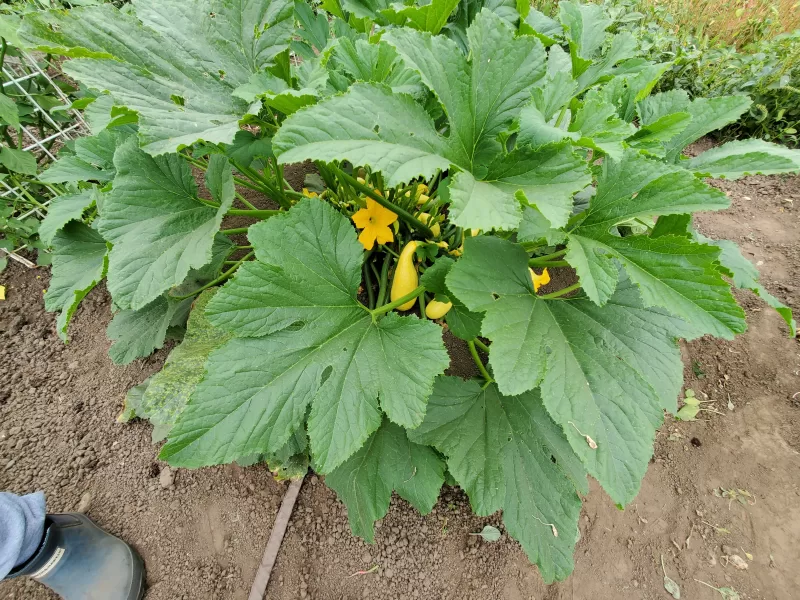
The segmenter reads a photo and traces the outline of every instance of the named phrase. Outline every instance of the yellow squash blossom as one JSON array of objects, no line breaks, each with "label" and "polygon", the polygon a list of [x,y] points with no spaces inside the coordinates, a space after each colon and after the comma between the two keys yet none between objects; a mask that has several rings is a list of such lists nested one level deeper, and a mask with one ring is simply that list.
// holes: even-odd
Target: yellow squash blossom
[{"label": "yellow squash blossom", "polygon": [[530,271],[534,287],[534,291],[537,292],[540,287],[546,285],[550,282],[550,276],[547,268],[544,268],[543,272],[538,276],[533,269],[529,269]]},{"label": "yellow squash blossom", "polygon": [[374,246],[376,239],[379,244],[385,244],[394,240],[394,236],[389,226],[393,224],[398,218],[395,213],[379,204],[371,198],[367,198],[366,202],[367,204],[366,208],[362,208],[353,215],[352,219],[358,229],[363,229],[358,239],[367,250],[371,250]]},{"label": "yellow squash blossom", "polygon": [[311,198],[315,198],[319,197],[319,194],[315,192],[311,191],[310,192],[307,188],[303,188],[302,190],[302,194],[307,197]]}]

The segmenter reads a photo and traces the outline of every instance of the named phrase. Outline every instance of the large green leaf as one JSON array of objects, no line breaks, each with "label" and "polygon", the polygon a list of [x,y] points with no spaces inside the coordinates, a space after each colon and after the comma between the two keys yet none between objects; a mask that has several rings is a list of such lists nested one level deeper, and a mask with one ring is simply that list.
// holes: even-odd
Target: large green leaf
[{"label": "large green leaf", "polygon": [[243,167],[249,167],[253,161],[258,158],[267,159],[273,157],[272,146],[272,140],[268,137],[258,137],[248,130],[240,130],[236,135],[232,144],[224,146],[224,154],[234,163]]},{"label": "large green leaf", "polygon": [[394,48],[382,41],[374,45],[363,39],[353,40],[345,38],[339,38],[331,51],[328,67],[344,72],[354,81],[384,83],[390,87],[394,93],[405,93],[415,96],[422,95],[423,90],[419,76],[413,71],[405,66]]},{"label": "large green leaf", "polygon": [[211,351],[228,341],[232,335],[211,325],[205,314],[205,308],[218,289],[213,288],[202,293],[194,302],[188,321],[186,334],[181,344],[171,351],[161,371],[153,376],[139,402],[136,411],[138,416],[147,418],[155,425],[159,426],[163,434],[167,433],[185,406],[189,397],[204,375],[206,361]]},{"label": "large green leaf", "polygon": [[[299,81],[299,88],[295,89],[287,84],[285,80],[268,72],[259,72],[251,76],[247,83],[234,90],[233,95],[250,102],[261,99],[270,107],[286,115],[291,114],[306,106],[316,103],[327,83],[327,72],[319,66],[319,59],[311,59],[302,64],[307,68],[303,72],[309,75],[309,81]],[[297,72],[299,68],[294,68],[293,72]]]},{"label": "large green leaf", "polygon": [[189,3],[179,0],[141,0],[135,4],[135,15],[122,12],[107,4],[64,11],[27,15],[21,36],[27,43],[41,50],[75,57],[64,68],[71,76],[91,88],[109,92],[117,104],[138,112],[142,147],[151,154],[170,152],[201,139],[215,143],[232,141],[240,120],[250,109],[248,103],[232,96],[232,91],[271,64],[274,57],[287,48],[294,28],[293,3],[289,0],[201,0]]},{"label": "large green leaf", "polygon": [[428,3],[420,5],[413,4],[409,6],[398,3],[390,4],[388,8],[382,11],[382,15],[394,22],[408,26],[420,31],[428,32],[435,35],[439,33],[458,4],[460,0],[432,0]]},{"label": "large green leaf", "polygon": [[70,221],[80,219],[85,209],[91,205],[94,201],[94,190],[87,190],[74,194],[68,194],[54,198],[48,207],[46,217],[40,224],[38,232],[41,240],[46,244],[51,244],[56,233],[65,225]]},{"label": "large green leaf", "polygon": [[517,396],[503,396],[494,384],[483,389],[476,381],[466,381],[453,377],[439,377],[436,382],[425,420],[418,428],[409,432],[410,440],[433,445],[447,457],[448,470],[469,496],[474,511],[480,515],[488,515],[500,509],[508,532],[519,540],[531,561],[537,563],[544,581],[562,580],[572,571],[574,547],[579,537],[577,521],[582,505],[575,488],[588,493],[585,472],[563,433],[547,414],[538,393],[530,392]]},{"label": "large green leaf", "polygon": [[[492,341],[489,365],[503,395],[518,395],[539,386],[546,409],[565,432],[575,452],[616,502],[627,503],[636,495],[651,455],[655,430],[662,422],[662,408],[673,410],[682,379],[682,364],[674,336],[687,334],[689,326],[663,310],[644,307],[633,284],[623,277],[616,292],[603,308],[586,299],[542,300],[535,295],[527,263],[528,257],[521,246],[499,239],[484,236],[466,240],[464,255],[446,277],[448,287],[468,308],[485,312],[481,333]],[[587,434],[596,448],[587,442]]]},{"label": "large green leaf", "polygon": [[109,350],[109,355],[115,364],[127,364],[138,358],[148,356],[155,350],[162,348],[165,342],[168,329],[178,313],[188,308],[191,304],[191,299],[181,301],[169,298],[167,295],[163,295],[138,310],[126,309],[117,313],[109,324],[107,331],[107,337],[113,342]]},{"label": "large green leaf", "polygon": [[423,108],[409,96],[393,94],[390,88],[380,85],[357,83],[345,95],[337,96],[294,114],[286,120],[273,141],[273,148],[280,163],[289,164],[310,159],[326,161],[346,160],[358,165],[368,165],[383,173],[388,185],[394,186],[418,177],[430,179],[439,171],[448,169],[451,163],[450,141],[437,133],[430,118]]},{"label": "large green leaf", "polygon": [[460,0],[457,8],[444,28],[443,33],[455,42],[464,54],[469,54],[468,29],[480,13],[484,10],[491,12],[504,21],[511,27],[516,28],[520,16],[516,0]]},{"label": "large green leaf", "polygon": [[412,316],[400,317],[395,312],[377,320],[357,301],[363,250],[349,221],[326,203],[305,199],[285,214],[252,226],[249,233],[258,261],[246,264],[210,303],[207,311],[211,323],[238,336],[210,355],[206,378],[201,382],[178,421],[162,454],[174,464],[190,466],[225,463],[250,454],[276,451],[304,424],[309,406],[308,429],[314,461],[321,473],[330,472],[358,450],[381,422],[381,409],[394,423],[413,428],[422,421],[434,377],[450,365],[438,325]]},{"label": "large green leaf", "polygon": [[58,335],[66,342],[68,323],[81,301],[99,282],[105,274],[108,263],[107,255],[108,249],[106,242],[95,230],[80,222],[73,221],[68,223],[54,235],[52,242],[53,253],[52,266],[52,275],[48,290],[44,297],[46,311],[61,311],[57,324]]},{"label": "large green leaf", "polygon": [[543,13],[531,7],[520,24],[520,32],[526,34],[532,34],[538,36],[545,46],[550,46],[563,37],[564,33],[564,28],[559,22],[549,17]]},{"label": "large green leaf", "polygon": [[638,105],[638,111],[642,125],[650,126],[664,117],[680,112],[688,113],[692,119],[675,136],[662,144],[668,161],[677,162],[684,148],[701,137],[738,119],[753,103],[747,96],[724,96],[713,98],[700,98],[690,101],[686,92],[681,90],[673,90],[644,98]]},{"label": "large green leaf", "polygon": [[606,13],[601,5],[589,3],[585,4],[569,1],[559,2],[559,18],[565,29],[571,53],[581,59],[588,61],[600,51],[606,38],[606,29],[614,22]]},{"label": "large green leaf", "polygon": [[581,231],[589,229],[606,232],[614,225],[631,219],[671,214],[679,214],[707,210],[719,210],[727,208],[730,203],[726,195],[719,190],[707,185],[686,170],[644,157],[631,149],[625,151],[621,160],[605,160],[597,184],[597,192],[591,200],[580,226]]},{"label": "large green leaf", "polygon": [[794,150],[775,144],[755,139],[730,142],[702,153],[698,156],[689,160],[686,164],[687,168],[702,176],[729,179],[737,179],[747,175],[753,175],[757,174],[768,175],[785,173],[800,172],[800,150]]},{"label": "large green leaf", "polygon": [[323,12],[315,13],[311,6],[306,2],[302,0],[295,0],[294,5],[295,17],[302,27],[297,30],[297,34],[312,48],[316,48],[318,52],[322,52],[327,46],[330,34],[330,26],[328,20],[328,16]]},{"label": "large green leaf", "polygon": [[0,148],[0,165],[4,166],[9,171],[25,175],[35,176],[37,172],[37,164],[36,157],[30,152],[4,146]]},{"label": "large green leaf", "polygon": [[310,463],[307,449],[308,445],[308,437],[305,429],[301,428],[294,433],[286,444],[277,452],[264,455],[266,461],[270,470],[278,481],[290,479],[300,479],[307,474]]},{"label": "large green leaf", "polygon": [[342,7],[360,19],[364,18],[383,23],[385,22],[381,15],[382,11],[389,7],[390,0],[340,0]]},{"label": "large green leaf", "polygon": [[374,522],[386,516],[393,489],[423,514],[428,514],[435,504],[444,480],[444,463],[431,448],[409,441],[404,429],[384,419],[383,424],[373,433],[360,450],[326,476],[325,481],[328,486],[335,490],[347,507],[352,532],[370,542],[374,542]]},{"label": "large green leaf", "polygon": [[[473,173],[476,167],[491,161],[500,149],[496,137],[513,119],[524,104],[529,100],[532,87],[544,75],[546,54],[542,45],[536,38],[529,36],[514,37],[514,30],[502,19],[485,9],[475,19],[467,32],[470,46],[470,58],[465,57],[454,43],[442,36],[433,36],[408,29],[399,29],[388,32],[384,39],[394,46],[409,66],[419,72],[423,82],[433,91],[443,106],[450,122],[450,137],[463,160],[453,162],[464,164]],[[487,95],[485,86],[491,82],[492,93]]]},{"label": "large green leaf", "polygon": [[112,130],[102,130],[96,135],[79,139],[74,142],[74,154],[62,156],[40,175],[39,180],[48,183],[58,183],[88,181],[96,181],[103,184],[114,179],[116,172],[113,162],[115,150],[131,133],[126,129],[116,128]]},{"label": "large green leaf", "polygon": [[[225,259],[230,252],[232,244],[223,234],[216,234],[212,248],[212,260],[198,269],[192,269],[182,283],[139,310],[128,309],[117,312],[107,330],[107,336],[114,341],[109,351],[112,361],[118,364],[126,364],[138,358],[150,355],[154,350],[162,348],[172,328],[182,328],[185,323],[193,302],[192,295],[200,286],[217,277]],[[159,432],[161,440],[171,424],[156,422],[155,432]],[[187,296],[183,301],[179,296]]]},{"label": "large green leaf", "polygon": [[546,145],[538,148],[520,147],[508,154],[500,156],[489,165],[483,181],[477,181],[468,173],[458,173],[452,179],[450,187],[451,208],[450,217],[453,222],[464,227],[479,227],[483,229],[512,229],[519,225],[522,215],[520,201],[536,207],[556,228],[566,224],[571,212],[573,195],[591,183],[591,176],[585,161],[573,152],[568,143]]},{"label": "large green leaf", "polygon": [[[585,254],[587,262],[617,260],[622,265],[631,279],[638,287],[645,306],[660,306],[690,323],[688,338],[692,338],[707,334],[730,339],[746,329],[744,313],[731,294],[729,285],[722,278],[718,268],[719,248],[695,243],[682,236],[669,235],[653,238],[642,236],[619,237],[607,234],[583,236],[579,231],[570,235],[570,244],[576,241],[593,251]],[[574,265],[583,284],[598,273],[596,265],[587,271],[581,261]],[[609,280],[603,274],[597,286],[600,305],[603,299],[602,290],[609,287]],[[587,282],[587,293],[593,286]]]},{"label": "large green leaf", "polygon": [[619,118],[615,106],[601,98],[597,94],[590,92],[586,97],[582,106],[577,112],[569,125],[568,130],[578,136],[576,144],[582,146],[586,146],[606,154],[616,160],[621,160],[623,153],[623,140],[637,132],[634,126]]},{"label": "large green leaf", "polygon": [[230,165],[222,155],[212,155],[206,177],[206,184],[220,208],[215,208],[201,202],[197,196],[197,189],[188,164],[176,154],[154,157],[137,148],[135,139],[130,138],[117,150],[114,160],[117,171],[113,190],[104,204],[98,228],[105,238],[113,244],[109,262],[108,288],[118,306],[135,310],[146,306],[172,287],[181,284],[193,268],[200,268],[211,261],[214,237],[219,229],[221,221],[234,199],[234,184]]},{"label": "large green leaf", "polygon": [[18,129],[20,128],[19,111],[14,100],[6,94],[2,94],[0,97],[0,118],[4,124],[9,125],[14,128]]},{"label": "large green leaf", "polygon": [[703,243],[715,246],[721,249],[719,261],[726,274],[732,278],[734,285],[741,289],[748,289],[761,298],[766,304],[775,309],[788,325],[791,337],[795,337],[797,329],[792,310],[767,291],[759,281],[760,276],[756,267],[744,257],[736,244],[728,240],[714,240],[695,232],[695,237]]},{"label": "large green leaf", "polygon": [[613,36],[607,50],[602,55],[597,57],[578,75],[577,74],[583,67],[576,69],[576,65],[582,61],[576,55],[572,55],[573,63],[573,73],[576,77],[579,91],[586,90],[597,82],[606,80],[616,75],[622,69],[625,62],[637,55],[638,42],[631,33],[624,31]]},{"label": "large green leaf", "polygon": [[744,329],[743,315],[716,269],[717,252],[712,248],[696,244],[683,237],[666,236],[653,239],[641,236],[619,237],[608,233],[614,225],[637,218],[725,208],[730,203],[724,193],[703,183],[688,171],[643,157],[632,150],[627,150],[622,161],[606,160],[594,195],[579,227],[570,234],[566,259],[576,270],[586,295],[598,304],[603,305],[615,290],[617,270],[613,259],[622,263],[632,280],[638,285],[646,306],[661,306],[694,324],[697,335],[709,333],[729,338]]},{"label": "large green leaf", "polygon": [[523,213],[523,218],[518,231],[517,236],[518,242],[538,242],[543,239],[546,245],[554,246],[563,243],[566,238],[566,233],[561,229],[553,229],[551,222],[537,209],[529,206],[524,208]]}]

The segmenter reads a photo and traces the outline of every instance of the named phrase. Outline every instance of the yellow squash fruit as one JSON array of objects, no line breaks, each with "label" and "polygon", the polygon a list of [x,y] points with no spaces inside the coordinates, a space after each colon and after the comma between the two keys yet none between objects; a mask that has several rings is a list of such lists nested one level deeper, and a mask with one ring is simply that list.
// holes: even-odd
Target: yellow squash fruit
[{"label": "yellow squash fruit", "polygon": [[438,237],[441,232],[440,224],[437,222],[433,222],[433,224],[429,226],[429,222],[431,219],[430,213],[420,213],[418,218],[423,224],[428,225],[432,232],[434,237]]},{"label": "yellow squash fruit", "polygon": [[444,317],[452,307],[452,302],[441,302],[436,300],[432,300],[426,305],[426,309],[425,313],[428,318],[432,320]]},{"label": "yellow squash fruit", "polygon": [[[401,298],[416,289],[419,284],[419,279],[416,266],[414,262],[414,257],[417,246],[417,241],[409,241],[403,249],[397,262],[390,292],[390,300],[393,302]],[[406,311],[411,309],[415,304],[418,299],[415,298],[396,308],[399,311]]]}]

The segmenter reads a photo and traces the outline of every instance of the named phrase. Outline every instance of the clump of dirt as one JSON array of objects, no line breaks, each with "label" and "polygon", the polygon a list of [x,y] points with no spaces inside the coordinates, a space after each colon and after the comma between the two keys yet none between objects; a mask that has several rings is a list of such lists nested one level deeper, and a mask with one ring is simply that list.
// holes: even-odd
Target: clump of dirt
[{"label": "clump of dirt", "polygon": [[[668,419],[657,435],[653,461],[635,502],[620,512],[596,484],[584,500],[574,574],[565,582],[546,586],[517,543],[506,536],[500,515],[474,517],[465,494],[446,485],[432,513],[423,517],[398,497],[376,529],[376,544],[369,545],[350,534],[345,508],[317,475],[309,475],[303,487],[266,596],[269,600],[442,599],[507,600],[577,598],[665,598],[660,558],[686,598],[712,600],[720,595],[696,580],[737,589],[743,599],[794,598],[800,585],[800,406],[793,396],[800,391],[800,342],[789,337],[782,319],[747,291],[737,294],[748,314],[749,331],[733,341],[702,339],[682,346],[686,367],[686,385],[715,412],[703,412],[695,423]],[[169,348],[121,369],[111,364],[104,330],[110,318],[109,299],[103,288],[93,291],[80,309],[70,332],[72,341],[65,347],[54,333],[54,316],[43,312],[41,300],[49,275],[12,264],[0,277],[9,297],[0,307],[0,488],[20,493],[44,489],[52,512],[85,508],[100,525],[131,542],[142,553],[148,567],[148,600],[198,599],[245,600],[286,485],[275,482],[262,465],[243,469],[235,465],[193,471],[165,469],[150,441],[150,426],[144,422],[115,423],[126,390],[160,368]],[[800,306],[796,275],[800,270],[800,177],[754,177],[716,184],[732,197],[730,210],[696,217],[704,235],[735,240],[761,269],[764,286],[798,312]],[[34,582],[0,582],[0,597],[38,600],[55,597]],[[466,377],[475,371],[465,345],[448,335],[445,341],[455,360],[449,373]],[[490,523],[505,533],[499,542],[488,543],[473,535]],[[748,570],[737,570],[727,557],[734,553],[748,562]]]}]

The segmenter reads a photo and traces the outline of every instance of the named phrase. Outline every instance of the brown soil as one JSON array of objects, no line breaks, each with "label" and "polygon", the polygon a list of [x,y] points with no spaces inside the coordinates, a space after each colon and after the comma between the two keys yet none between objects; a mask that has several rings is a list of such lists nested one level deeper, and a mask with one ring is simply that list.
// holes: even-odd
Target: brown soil
[{"label": "brown soil", "polygon": [[[517,544],[506,537],[491,545],[470,534],[489,522],[503,529],[499,515],[488,518],[473,517],[463,492],[446,486],[432,514],[424,517],[396,498],[371,547],[350,534],[345,509],[315,475],[304,484],[267,593],[269,600],[348,600],[360,598],[521,600],[526,599],[665,599],[661,556],[668,575],[680,585],[684,599],[720,599],[720,594],[694,580],[735,588],[743,599],[797,599],[800,585],[800,394],[800,346],[777,315],[749,293],[738,294],[748,313],[750,330],[733,342],[703,339],[684,346],[686,384],[720,413],[701,413],[703,420],[684,424],[669,418],[657,437],[654,459],[636,502],[620,512],[596,485],[584,502],[575,572],[567,581],[546,587]],[[65,347],[54,333],[54,317],[43,311],[41,299],[49,274],[12,264],[0,277],[9,297],[0,306],[0,489],[23,493],[44,489],[51,511],[72,511],[88,503],[88,514],[101,525],[136,546],[146,560],[150,600],[246,599],[286,484],[275,483],[262,465],[243,469],[235,465],[166,474],[150,441],[150,424],[137,421],[124,426],[115,422],[126,390],[159,368],[170,348],[121,369],[108,360],[105,328],[110,318],[108,294],[101,288],[91,293],[71,327],[71,343]],[[707,236],[733,238],[760,267],[766,288],[800,312],[800,178],[757,177],[719,185],[732,196],[732,209],[698,217],[698,226]],[[33,581],[0,582],[0,598],[37,600],[54,597]],[[468,375],[465,349],[450,339],[447,344],[458,358],[453,371]],[[743,502],[714,494],[722,488],[748,490]],[[739,571],[723,557],[727,552],[744,558],[750,568]],[[376,566],[374,573],[352,575]]]}]

